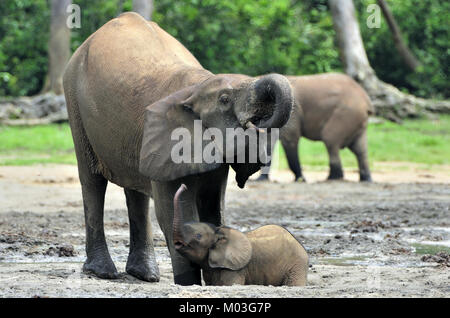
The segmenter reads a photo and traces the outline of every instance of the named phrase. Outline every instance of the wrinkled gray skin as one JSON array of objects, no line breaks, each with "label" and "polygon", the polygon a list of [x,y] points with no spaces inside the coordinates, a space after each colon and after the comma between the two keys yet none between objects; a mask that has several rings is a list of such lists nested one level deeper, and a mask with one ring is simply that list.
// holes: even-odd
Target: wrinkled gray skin
[{"label": "wrinkled gray skin", "polygon": [[[130,248],[126,269],[128,273],[142,280],[154,282],[159,280],[159,270],[155,259],[149,214],[149,197],[154,199],[157,218],[166,240],[171,255],[175,284],[201,284],[200,268],[174,251],[172,236],[173,196],[182,182],[192,189],[184,200],[186,220],[199,220],[217,225],[221,224],[229,164],[217,163],[186,163],[176,164],[171,160],[170,152],[174,142],[170,139],[173,129],[184,126],[192,133],[194,119],[201,119],[204,127],[216,127],[222,131],[227,128],[258,126],[263,127],[281,127],[286,123],[292,110],[293,96],[290,84],[284,76],[274,74],[256,79],[240,75],[215,75],[203,68],[184,46],[152,22],[148,22],[135,13],[124,13],[103,26],[86,40],[72,56],[64,76],[64,87],[71,129],[75,146],[85,211],[87,259],[82,269],[103,278],[115,278],[119,275],[107,249],[103,223],[104,197],[108,180],[124,188],[128,210],[130,227]],[[232,164],[239,186],[243,187],[248,177],[260,168],[260,163]]]},{"label": "wrinkled gray skin", "polygon": [[182,184],[174,197],[173,237],[175,249],[182,255],[192,262],[201,266],[206,285],[228,285],[239,284],[244,285],[303,286],[307,283],[308,256],[306,250],[295,238],[292,234],[282,227],[275,225],[263,226],[252,231],[244,233],[228,227],[201,222],[185,222],[183,218],[183,207],[181,203],[181,194],[187,190],[186,186]]},{"label": "wrinkled gray skin", "polygon": [[[373,108],[366,92],[349,76],[342,74],[329,73],[306,76],[287,76],[293,88],[296,102],[294,109],[289,121],[280,131],[280,140],[284,148],[290,169],[295,175],[295,180],[305,181],[298,156],[298,145],[300,137],[305,137],[311,140],[324,142],[328,152],[330,169],[328,179],[342,179],[344,175],[339,154],[340,149],[347,147],[355,154],[359,167],[360,181],[372,181],[368,161],[367,138],[366,132],[369,115],[373,113]],[[268,175],[264,174],[257,179],[261,181],[268,179]]]}]

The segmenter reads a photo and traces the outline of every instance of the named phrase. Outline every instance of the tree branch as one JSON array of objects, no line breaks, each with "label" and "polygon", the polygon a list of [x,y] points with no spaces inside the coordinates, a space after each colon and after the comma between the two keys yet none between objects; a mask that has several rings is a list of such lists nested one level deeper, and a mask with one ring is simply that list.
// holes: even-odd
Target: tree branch
[{"label": "tree branch", "polygon": [[378,3],[388,24],[390,30],[393,37],[395,46],[398,52],[408,67],[414,72],[421,64],[420,63],[406,45],[404,41],[399,28],[394,17],[391,12],[385,0],[377,0],[377,4]]}]

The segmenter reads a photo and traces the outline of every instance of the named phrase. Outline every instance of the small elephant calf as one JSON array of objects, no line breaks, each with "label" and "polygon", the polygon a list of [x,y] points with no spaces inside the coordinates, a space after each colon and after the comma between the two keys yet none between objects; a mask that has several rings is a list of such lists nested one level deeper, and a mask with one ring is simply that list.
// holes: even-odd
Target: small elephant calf
[{"label": "small elephant calf", "polygon": [[302,245],[292,234],[282,227],[275,225],[267,225],[245,233],[225,226],[215,226],[209,223],[197,222],[183,222],[183,214],[179,200],[181,195],[187,188],[183,183],[176,193],[174,199],[173,240],[176,250],[191,261],[201,266],[206,285],[227,285],[240,284],[244,285],[303,286],[307,284],[308,256],[306,251]]}]

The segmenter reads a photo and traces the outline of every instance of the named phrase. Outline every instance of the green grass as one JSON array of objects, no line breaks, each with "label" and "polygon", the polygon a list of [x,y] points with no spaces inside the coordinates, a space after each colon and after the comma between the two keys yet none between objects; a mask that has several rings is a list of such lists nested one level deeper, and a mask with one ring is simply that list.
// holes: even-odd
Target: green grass
[{"label": "green grass", "polygon": [[350,257],[325,257],[320,259],[320,263],[322,264],[340,266],[351,266],[358,262],[366,261],[369,258],[366,256],[352,256]]},{"label": "green grass", "polygon": [[[410,162],[423,164],[429,166],[444,164],[450,164],[450,115],[443,115],[437,120],[406,120],[402,126],[389,122],[385,122],[381,124],[370,124],[368,129],[369,159],[371,163],[387,161],[392,162]],[[10,127],[0,126],[0,165],[28,165],[40,163],[53,163],[76,164],[72,138],[68,124],[56,124],[31,127]],[[319,169],[328,165],[328,157],[324,144],[320,142],[313,142],[303,138],[301,141],[299,151],[302,164],[310,167]],[[347,148],[340,152],[344,167],[357,168],[356,158]],[[288,168],[283,149],[278,144],[276,150],[280,154],[278,163],[275,157],[274,166],[283,169]]]},{"label": "green grass", "polygon": [[415,253],[419,255],[432,254],[436,254],[440,252],[443,252],[450,253],[450,248],[446,246],[438,245],[425,244],[417,243],[413,243],[412,245],[415,249]]},{"label": "green grass", "polygon": [[74,147],[71,134],[70,129],[68,124],[56,124],[52,125],[47,125],[28,127],[10,127],[0,126],[0,165],[28,165],[42,163],[53,163],[76,164],[76,160],[74,152]]}]

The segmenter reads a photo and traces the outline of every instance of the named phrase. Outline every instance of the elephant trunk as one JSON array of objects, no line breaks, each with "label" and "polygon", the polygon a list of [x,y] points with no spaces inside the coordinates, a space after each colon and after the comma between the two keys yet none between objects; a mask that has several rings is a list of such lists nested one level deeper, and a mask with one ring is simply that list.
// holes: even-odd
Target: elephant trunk
[{"label": "elephant trunk", "polygon": [[181,209],[180,200],[179,200],[182,193],[187,190],[187,189],[186,185],[182,184],[177,191],[174,197],[174,205],[173,228],[173,242],[175,246],[184,244],[184,240],[182,232],[182,228],[184,223],[183,216]]},{"label": "elephant trunk", "polygon": [[[270,131],[271,128],[281,128],[286,124],[290,117],[293,108],[294,102],[293,90],[287,78],[278,74],[271,74],[263,76],[251,83],[246,96],[246,100],[242,103],[238,103],[235,109],[235,113],[241,126],[250,129],[254,129],[259,132]],[[235,163],[230,166],[236,171],[236,180],[239,187],[243,188],[246,182],[251,175],[260,169],[263,163],[259,162],[251,163]],[[258,150],[261,144],[258,141]],[[264,134],[259,136],[264,139]]]},{"label": "elephant trunk", "polygon": [[294,98],[291,85],[288,80],[284,76],[277,74],[270,74],[260,78],[251,84],[249,91],[249,96],[244,109],[237,110],[237,117],[243,127],[250,128],[280,128],[286,124],[293,108]]}]

